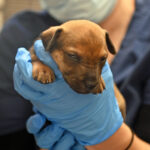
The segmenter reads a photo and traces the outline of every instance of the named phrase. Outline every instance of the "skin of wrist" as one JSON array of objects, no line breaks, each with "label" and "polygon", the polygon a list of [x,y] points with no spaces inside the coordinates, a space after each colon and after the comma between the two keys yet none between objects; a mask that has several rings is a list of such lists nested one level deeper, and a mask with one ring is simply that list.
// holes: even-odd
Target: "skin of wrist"
[{"label": "skin of wrist", "polygon": [[134,136],[134,140],[131,146],[128,150],[150,150],[150,144],[149,144],[145,142],[135,135]]},{"label": "skin of wrist", "polygon": [[[124,123],[122,125],[110,138],[103,142],[96,145],[86,146],[86,149],[89,150],[125,150],[127,148],[131,141],[132,137],[132,133],[130,128]],[[139,138],[134,134],[134,139],[131,145],[128,150],[150,150],[150,144],[149,144],[145,142]]]},{"label": "skin of wrist", "polygon": [[124,123],[122,125],[110,138],[103,142],[99,144],[90,146],[86,146],[86,149],[89,150],[114,150],[118,149],[116,150],[125,150],[128,145],[129,145],[132,135],[132,133],[129,127]]}]

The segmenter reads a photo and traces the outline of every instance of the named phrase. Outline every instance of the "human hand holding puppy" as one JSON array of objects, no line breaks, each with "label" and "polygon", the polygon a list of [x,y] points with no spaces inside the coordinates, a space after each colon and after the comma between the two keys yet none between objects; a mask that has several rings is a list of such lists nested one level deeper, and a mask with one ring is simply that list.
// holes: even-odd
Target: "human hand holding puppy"
[{"label": "human hand holding puppy", "polygon": [[40,55],[45,52],[41,41],[37,41],[35,44],[35,50],[39,56],[44,58],[43,60],[51,66],[54,70],[56,77],[55,82],[50,84],[42,84],[36,81],[32,77],[32,66],[30,54],[26,49],[22,48],[18,51],[16,58],[16,63],[14,71],[14,80],[15,88],[22,96],[31,101],[31,102],[40,112],[46,116],[46,118],[59,126],[67,130],[73,134],[78,141],[83,145],[90,145],[99,143],[103,141],[113,134],[121,125],[123,120],[115,99],[113,87],[113,81],[112,74],[110,70],[109,65],[106,63],[103,69],[102,74],[104,80],[106,85],[106,90],[104,90],[102,94],[79,94],[73,91],[64,80],[61,74],[55,65],[54,69],[51,63],[52,61],[49,55]]}]

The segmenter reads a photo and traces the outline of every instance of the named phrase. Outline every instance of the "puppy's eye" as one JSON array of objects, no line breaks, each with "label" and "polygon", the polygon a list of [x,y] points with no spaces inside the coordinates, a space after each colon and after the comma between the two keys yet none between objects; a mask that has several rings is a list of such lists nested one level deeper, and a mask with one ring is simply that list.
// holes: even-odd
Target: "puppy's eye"
[{"label": "puppy's eye", "polygon": [[103,56],[105,57],[100,58],[100,63],[102,63],[106,61],[107,57]]},{"label": "puppy's eye", "polygon": [[80,57],[78,55],[69,53],[66,53],[68,57],[75,61],[80,61]]}]

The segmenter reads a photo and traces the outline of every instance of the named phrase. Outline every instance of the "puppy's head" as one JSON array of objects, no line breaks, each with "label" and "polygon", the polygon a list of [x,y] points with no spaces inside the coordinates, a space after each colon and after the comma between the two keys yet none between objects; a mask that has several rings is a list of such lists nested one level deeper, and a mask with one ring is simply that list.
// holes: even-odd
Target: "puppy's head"
[{"label": "puppy's head", "polygon": [[98,93],[102,92],[101,87],[102,83],[101,72],[103,67],[105,63],[109,52],[113,54],[116,54],[114,47],[111,42],[109,38],[108,33],[104,30],[98,25],[89,21],[83,20],[78,20],[74,21],[70,21],[63,24],[59,26],[52,27],[41,33],[41,38],[46,50],[50,52],[53,58],[57,64],[65,79],[72,89],[79,93]]}]

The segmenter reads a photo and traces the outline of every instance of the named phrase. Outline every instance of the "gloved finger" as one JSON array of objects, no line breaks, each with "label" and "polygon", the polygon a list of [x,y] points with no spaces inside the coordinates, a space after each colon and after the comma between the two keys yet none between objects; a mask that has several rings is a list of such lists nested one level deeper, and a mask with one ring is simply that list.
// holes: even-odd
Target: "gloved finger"
[{"label": "gloved finger", "polygon": [[65,132],[64,134],[60,139],[54,146],[55,147],[51,147],[53,148],[49,150],[62,150],[60,149],[66,150],[70,150],[73,145],[75,144],[75,140],[73,136],[73,134],[72,136],[69,132]]},{"label": "gloved finger", "polygon": [[[36,85],[39,84],[41,84],[36,81],[34,81],[30,80],[30,76],[29,79],[28,77],[24,77],[23,74],[24,73],[20,71],[17,64],[15,64],[13,75],[14,87],[16,91],[26,99],[31,100],[35,100],[35,101],[41,98],[43,95],[40,91],[39,93],[38,87],[41,87]],[[43,90],[43,88],[40,89]],[[28,79],[28,81],[26,80]]]},{"label": "gloved finger", "polygon": [[44,125],[46,121],[46,119],[43,115],[36,113],[38,114],[36,114],[32,116],[28,118],[30,119],[28,119],[26,124],[28,132],[34,134],[38,133],[40,130]]},{"label": "gloved finger", "polygon": [[37,57],[45,64],[51,67],[55,73],[56,77],[58,78],[62,78],[62,75],[58,68],[57,64],[55,62],[51,56],[49,52],[45,51],[45,49],[41,40],[36,40],[38,41],[35,41],[34,45],[34,49]]},{"label": "gloved finger", "polygon": [[[21,89],[22,91],[22,88],[26,88],[24,90],[28,92],[26,93],[25,91],[24,94],[29,96],[31,93],[29,92],[32,92],[30,87],[35,85],[33,84],[37,82],[34,79],[33,81],[32,74],[32,66],[30,54],[25,48],[19,48],[15,58],[16,62],[14,69],[13,76],[14,80],[14,84],[15,88]],[[26,86],[24,86],[25,84],[23,83],[26,83]]]},{"label": "gloved finger", "polygon": [[70,149],[73,150],[86,150],[85,147],[80,144],[76,141],[75,145],[72,145],[74,146]]},{"label": "gloved finger", "polygon": [[21,72],[25,79],[27,78],[28,80],[31,79],[32,79],[32,68],[31,59],[29,51],[28,51],[24,48],[19,48],[18,50],[15,58],[17,66],[20,72]]},{"label": "gloved finger", "polygon": [[49,125],[38,133],[34,135],[37,145],[42,148],[51,149],[58,140],[59,142],[60,137],[63,135],[64,131],[64,129],[63,129],[57,125],[56,124],[53,124]]}]

